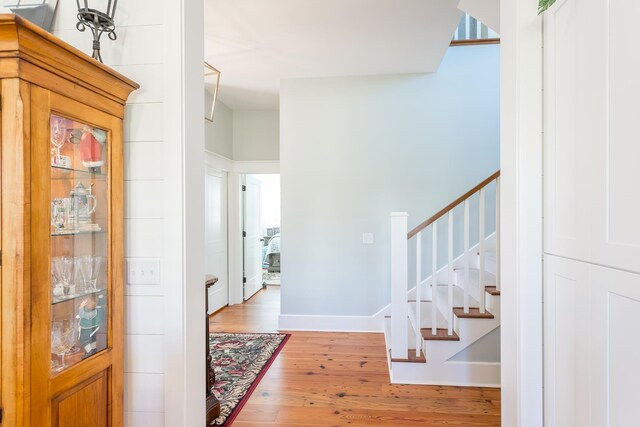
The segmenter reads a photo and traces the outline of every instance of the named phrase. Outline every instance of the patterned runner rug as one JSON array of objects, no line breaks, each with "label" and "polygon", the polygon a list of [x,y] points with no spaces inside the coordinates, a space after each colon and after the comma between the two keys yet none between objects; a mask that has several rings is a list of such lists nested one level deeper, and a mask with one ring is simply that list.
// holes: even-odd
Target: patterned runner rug
[{"label": "patterned runner rug", "polygon": [[213,421],[210,425],[223,426],[230,426],[269,367],[289,338],[290,334],[256,334],[234,333],[211,333],[209,339],[210,346],[216,377],[216,382],[213,388],[213,392],[220,402],[221,408],[220,416]]}]

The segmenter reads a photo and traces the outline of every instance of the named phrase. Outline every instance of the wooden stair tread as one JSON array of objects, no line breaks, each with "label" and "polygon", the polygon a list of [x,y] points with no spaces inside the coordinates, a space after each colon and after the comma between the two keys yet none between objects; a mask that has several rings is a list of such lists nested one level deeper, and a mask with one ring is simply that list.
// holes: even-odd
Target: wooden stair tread
[{"label": "wooden stair tread", "polygon": [[432,328],[421,328],[421,333],[424,340],[447,341],[459,341],[460,339],[458,335],[454,331],[452,336],[448,334],[448,329],[444,328],[437,328],[437,332],[436,335],[432,335]]},{"label": "wooden stair tread", "polygon": [[454,307],[453,310],[454,314],[459,318],[468,318],[489,319],[493,319],[495,316],[488,311],[485,311],[485,314],[480,312],[479,308],[475,308],[471,307],[469,309],[469,313],[464,313],[464,307]]},{"label": "wooden stair tread", "polygon": [[[415,349],[409,349],[408,352],[408,359],[404,359],[396,358],[391,357],[391,361],[394,362],[419,363],[426,363],[426,357],[423,351],[419,352],[422,354],[418,357],[415,353]],[[391,349],[389,349],[389,352],[391,356]]]},{"label": "wooden stair tread", "polygon": [[485,291],[491,295],[496,296],[500,296],[501,294],[500,290],[498,290],[496,286],[485,286]]}]

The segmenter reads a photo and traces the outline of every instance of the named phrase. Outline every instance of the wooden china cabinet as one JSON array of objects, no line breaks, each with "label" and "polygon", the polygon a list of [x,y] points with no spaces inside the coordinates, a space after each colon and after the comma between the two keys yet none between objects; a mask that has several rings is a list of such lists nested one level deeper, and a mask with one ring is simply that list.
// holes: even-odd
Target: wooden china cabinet
[{"label": "wooden china cabinet", "polygon": [[123,425],[123,141],[124,105],[129,95],[138,85],[41,29],[14,15],[0,14],[0,160],[1,235],[0,400],[3,426],[117,427]]}]

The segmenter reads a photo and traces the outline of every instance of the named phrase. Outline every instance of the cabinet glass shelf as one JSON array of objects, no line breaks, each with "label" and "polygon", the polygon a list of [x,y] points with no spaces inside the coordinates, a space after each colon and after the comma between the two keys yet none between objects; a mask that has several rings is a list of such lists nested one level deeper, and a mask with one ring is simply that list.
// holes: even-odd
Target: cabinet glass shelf
[{"label": "cabinet glass shelf", "polygon": [[53,237],[76,236],[81,235],[94,235],[105,234],[106,232],[107,231],[101,229],[99,230],[74,230],[56,231],[52,232],[51,235]]},{"label": "cabinet glass shelf", "polygon": [[95,289],[97,290],[92,290],[73,294],[65,296],[53,296],[52,301],[52,305],[56,305],[62,303],[79,299],[87,296],[104,293],[106,292],[106,289]]},{"label": "cabinet glass shelf", "polygon": [[107,176],[101,172],[92,172],[88,170],[76,169],[63,167],[59,166],[51,165],[51,180],[68,179],[76,179],[99,180],[105,180]]}]

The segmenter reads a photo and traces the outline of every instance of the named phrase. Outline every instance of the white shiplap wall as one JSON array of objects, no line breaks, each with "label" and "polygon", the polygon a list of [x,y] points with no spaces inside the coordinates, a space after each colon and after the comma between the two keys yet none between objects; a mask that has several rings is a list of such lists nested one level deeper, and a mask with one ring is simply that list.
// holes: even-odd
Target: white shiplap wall
[{"label": "white shiplap wall", "polygon": [[[117,39],[114,43],[104,36],[102,42],[102,55],[105,63],[140,84],[142,88],[132,94],[126,107],[124,156],[125,160],[125,259],[148,258],[161,260],[161,283],[164,263],[163,236],[163,191],[164,187],[163,168],[164,145],[163,136],[163,30],[164,4],[155,0],[119,1],[116,16]],[[163,282],[160,286],[125,286],[125,425],[131,427],[149,425],[160,427],[164,425],[164,329],[163,320],[165,286]],[[75,28],[77,7],[75,0],[60,0],[52,28],[55,35],[86,52],[91,53],[91,36],[88,31],[81,33]]]}]

